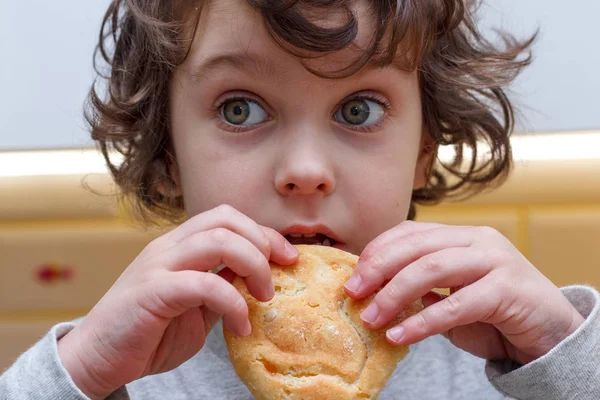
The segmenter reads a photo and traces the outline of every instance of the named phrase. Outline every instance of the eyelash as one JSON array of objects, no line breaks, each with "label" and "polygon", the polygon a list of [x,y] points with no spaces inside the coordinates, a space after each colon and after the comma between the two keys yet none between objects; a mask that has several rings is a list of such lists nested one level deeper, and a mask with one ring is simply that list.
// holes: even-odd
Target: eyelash
[{"label": "eyelash", "polygon": [[[336,111],[347,102],[354,100],[364,101],[365,100],[371,101],[376,103],[383,107],[385,113],[383,117],[380,121],[373,125],[364,127],[356,126],[351,127],[351,126],[344,124],[349,129],[365,133],[371,132],[382,125],[388,119],[388,112],[392,105],[382,97],[375,94],[363,94],[348,97],[346,98],[336,106]],[[243,133],[255,128],[256,126],[248,127],[233,125],[222,120],[222,107],[229,102],[236,101],[247,101],[249,100],[262,106],[262,102],[250,95],[233,95],[233,96],[225,98],[215,105],[212,110],[215,116],[215,120],[220,127],[234,132],[235,133]],[[334,117],[335,113],[331,116]]]}]

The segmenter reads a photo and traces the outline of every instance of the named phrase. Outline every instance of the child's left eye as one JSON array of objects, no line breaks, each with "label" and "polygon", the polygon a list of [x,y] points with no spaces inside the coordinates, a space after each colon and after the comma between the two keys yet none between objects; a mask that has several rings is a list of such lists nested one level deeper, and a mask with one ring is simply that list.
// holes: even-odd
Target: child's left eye
[{"label": "child's left eye", "polygon": [[334,119],[338,122],[345,123],[357,127],[370,127],[379,123],[384,118],[385,114],[384,106],[377,101],[364,98],[353,98],[341,105],[334,115]]}]

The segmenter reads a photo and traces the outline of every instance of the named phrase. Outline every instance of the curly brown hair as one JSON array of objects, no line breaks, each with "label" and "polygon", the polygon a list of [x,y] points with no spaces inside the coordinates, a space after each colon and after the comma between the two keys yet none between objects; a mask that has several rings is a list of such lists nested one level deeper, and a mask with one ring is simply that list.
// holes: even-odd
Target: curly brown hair
[{"label": "curly brown hair", "polygon": [[[438,145],[453,146],[455,157],[449,162],[441,162],[435,155],[425,187],[414,191],[409,219],[415,216],[415,203],[434,204],[450,197],[467,197],[504,181],[512,166],[509,137],[514,127],[514,110],[504,90],[531,60],[529,48],[536,35],[520,41],[506,32],[498,32],[502,45],[493,44],[477,29],[475,12],[480,4],[471,0],[367,0],[376,22],[370,45],[352,63],[337,71],[317,71],[304,66],[316,75],[333,79],[350,76],[368,66],[383,66],[393,64],[406,71],[417,71],[421,89],[424,126],[435,144],[433,150],[437,155]],[[185,217],[182,196],[169,196],[168,186],[175,185],[168,166],[175,161],[169,131],[168,86],[175,70],[185,59],[191,46],[204,1],[113,0],[104,17],[97,50],[108,67],[108,74],[103,74],[95,59],[94,66],[99,75],[107,80],[106,97],[101,96],[95,82],[90,92],[86,118],[120,191],[148,222],[157,216],[175,223]],[[280,46],[304,62],[309,58],[341,50],[353,43],[358,34],[358,21],[351,8],[352,0],[245,0],[261,13],[269,33]],[[343,26],[323,27],[311,22],[304,10],[317,8],[325,11],[333,9],[345,11],[347,18]],[[478,153],[477,142],[486,143],[489,149],[484,155]],[[110,157],[115,151],[123,157],[118,163]]]}]

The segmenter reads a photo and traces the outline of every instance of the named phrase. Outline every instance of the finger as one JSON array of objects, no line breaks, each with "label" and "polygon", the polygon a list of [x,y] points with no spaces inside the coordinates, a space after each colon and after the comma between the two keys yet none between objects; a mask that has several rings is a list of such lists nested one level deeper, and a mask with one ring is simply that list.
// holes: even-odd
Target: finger
[{"label": "finger", "polygon": [[284,266],[290,265],[294,263],[298,260],[299,253],[296,247],[293,246],[287,239],[274,229],[262,226],[261,227],[270,242],[271,248],[270,260],[271,260],[279,265]]},{"label": "finger", "polygon": [[367,326],[373,329],[378,329],[386,325],[397,315],[410,304],[427,294],[432,289],[438,287],[450,287],[468,285],[482,278],[489,272],[490,268],[482,251],[475,248],[449,248],[425,256],[412,263],[397,274],[382,290],[378,292],[369,307],[360,315]]},{"label": "finger", "polygon": [[221,227],[236,233],[245,238],[257,247],[267,260],[273,258],[284,263],[289,263],[289,260],[297,256],[297,251],[292,245],[284,246],[286,241],[284,237],[276,237],[277,231],[268,232],[249,217],[229,205],[223,205],[193,217],[172,231],[166,234],[164,238],[174,243],[177,243],[197,233],[210,230]]},{"label": "finger", "polygon": [[217,315],[222,315],[226,326],[234,333],[238,335],[244,335],[249,334],[248,306],[241,294],[228,282],[216,274],[196,271],[179,271],[174,273],[169,273],[151,289],[155,296],[147,296],[140,300],[143,306],[155,314],[167,319],[171,319],[183,314],[188,310],[195,307],[204,307],[209,309]]},{"label": "finger", "polygon": [[[274,296],[274,290],[269,263],[265,257],[253,244],[243,237],[224,228],[216,228],[211,230],[194,234],[184,239],[161,255],[161,263],[166,264],[167,268],[174,271],[191,270],[206,272],[222,264],[226,265],[229,269],[245,279],[248,289],[253,296],[262,301],[268,301]],[[225,277],[230,273],[225,272]]]},{"label": "finger", "polygon": [[361,258],[367,259],[377,254],[382,249],[395,242],[400,238],[416,232],[427,231],[427,230],[445,227],[446,225],[436,223],[405,221],[382,233],[367,245],[361,254]]},{"label": "finger", "polygon": [[426,308],[417,314],[407,319],[397,326],[387,331],[386,336],[389,342],[397,345],[401,344],[406,345],[413,344],[433,335],[442,334],[456,327],[471,324],[482,320],[493,311],[494,305],[498,305],[500,300],[493,290],[493,286],[482,280],[477,283],[466,287],[442,300]]},{"label": "finger", "polygon": [[[207,335],[213,329],[215,325],[221,317],[220,315],[205,306],[201,306],[200,308],[204,318],[205,334]],[[237,275],[229,268],[225,267],[216,274],[226,281],[231,284]]]},{"label": "finger", "polygon": [[[213,329],[215,325],[221,317],[219,314],[213,311],[205,306],[200,306],[204,318],[205,334],[207,335]],[[237,275],[229,268],[225,267],[220,271],[216,274],[231,284]]]},{"label": "finger", "polygon": [[362,298],[368,296],[381,286],[387,280],[392,279],[398,272],[411,263],[428,254],[436,252],[446,248],[461,247],[467,247],[472,244],[473,234],[470,229],[463,227],[454,227],[442,226],[418,231],[405,235],[381,249],[378,253],[359,262],[355,269],[351,278],[345,286],[347,294],[355,298]]}]

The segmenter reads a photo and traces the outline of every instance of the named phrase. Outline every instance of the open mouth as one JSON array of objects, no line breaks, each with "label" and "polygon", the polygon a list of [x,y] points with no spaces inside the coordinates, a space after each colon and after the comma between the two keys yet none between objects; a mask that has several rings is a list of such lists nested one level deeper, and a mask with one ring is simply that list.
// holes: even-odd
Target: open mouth
[{"label": "open mouth", "polygon": [[323,234],[319,233],[305,234],[295,233],[285,234],[285,237],[291,244],[296,245],[310,245],[333,246],[337,243],[335,240]]}]

